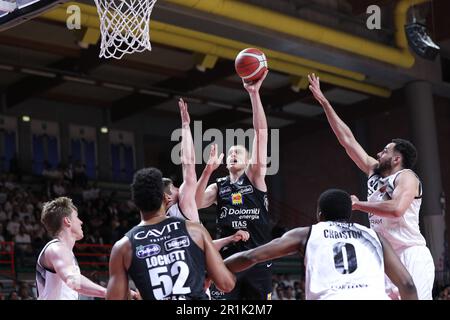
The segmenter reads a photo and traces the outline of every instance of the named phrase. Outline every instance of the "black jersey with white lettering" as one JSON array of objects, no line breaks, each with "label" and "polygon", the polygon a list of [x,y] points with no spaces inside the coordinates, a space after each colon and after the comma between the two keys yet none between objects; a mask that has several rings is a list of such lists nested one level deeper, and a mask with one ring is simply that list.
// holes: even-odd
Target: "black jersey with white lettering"
[{"label": "black jersey with white lettering", "polygon": [[200,249],[190,236],[186,227],[186,222],[178,218],[170,217],[154,225],[137,225],[126,234],[130,241],[132,248],[132,261],[128,271],[143,299],[148,300],[182,300],[209,299],[203,288],[206,267],[204,251]]},{"label": "black jersey with white lettering", "polygon": [[236,243],[232,243],[221,250],[222,256],[227,257],[234,253],[254,248],[264,244],[271,240],[271,231],[269,226],[268,203],[267,193],[261,191],[254,187],[245,173],[234,183],[231,183],[229,176],[217,179],[218,192],[217,197],[217,215],[216,220],[218,233],[216,237],[221,238],[229,236],[233,234],[240,229],[250,232],[250,239],[246,242],[240,241]]}]

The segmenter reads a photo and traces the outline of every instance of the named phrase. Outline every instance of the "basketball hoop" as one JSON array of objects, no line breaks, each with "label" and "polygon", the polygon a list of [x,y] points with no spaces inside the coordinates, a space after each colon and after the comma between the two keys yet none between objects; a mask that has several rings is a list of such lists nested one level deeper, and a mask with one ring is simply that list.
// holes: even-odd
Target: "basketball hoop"
[{"label": "basketball hoop", "polygon": [[151,50],[149,23],[152,10],[157,0],[95,0],[100,20],[101,42],[99,57],[120,59],[126,54]]}]

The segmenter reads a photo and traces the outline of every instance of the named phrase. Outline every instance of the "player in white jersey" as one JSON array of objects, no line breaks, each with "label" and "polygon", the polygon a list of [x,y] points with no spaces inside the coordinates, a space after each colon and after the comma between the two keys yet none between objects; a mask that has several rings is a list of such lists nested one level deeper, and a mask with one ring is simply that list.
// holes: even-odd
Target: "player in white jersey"
[{"label": "player in white jersey", "polygon": [[76,208],[72,203],[71,199],[65,197],[61,197],[46,203],[43,208],[41,220],[47,230],[54,238],[43,249],[39,255],[36,268],[36,277],[38,292],[38,299],[43,300],[77,300],[80,294],[87,296],[105,298],[107,289],[93,282],[81,274],[77,261],[72,251],[76,241],[83,239],[82,222],[78,217],[78,213]]},{"label": "player in white jersey", "polygon": [[318,220],[322,221],[310,227],[296,228],[286,233],[281,237],[257,248],[235,254],[225,260],[225,264],[230,271],[237,272],[247,269],[258,263],[301,252],[304,256],[305,271],[305,291],[307,300],[328,300],[332,299],[345,300],[368,300],[388,299],[385,289],[384,274],[388,275],[398,287],[404,299],[417,299],[417,293],[412,278],[397,256],[388,242],[374,231],[361,225],[350,222],[352,202],[349,194],[344,191],[336,189],[330,189],[321,194],[318,201]]},{"label": "player in white jersey", "polygon": [[[417,154],[415,147],[408,141],[401,139],[394,139],[377,155],[377,159],[370,157],[356,140],[348,126],[340,119],[321,91],[319,79],[314,74],[309,77],[310,89],[317,100],[323,107],[329,123],[337,138],[350,157],[361,170],[368,175],[368,201],[359,201],[358,197],[352,196],[354,210],[359,210],[369,213],[371,226],[390,241],[395,251],[412,276],[417,287],[419,299],[432,299],[432,290],[435,272],[433,259],[419,228],[419,213],[421,202],[422,190],[420,181],[415,173],[411,169],[416,162]],[[396,290],[393,286],[389,293],[392,298],[399,298]]]}]

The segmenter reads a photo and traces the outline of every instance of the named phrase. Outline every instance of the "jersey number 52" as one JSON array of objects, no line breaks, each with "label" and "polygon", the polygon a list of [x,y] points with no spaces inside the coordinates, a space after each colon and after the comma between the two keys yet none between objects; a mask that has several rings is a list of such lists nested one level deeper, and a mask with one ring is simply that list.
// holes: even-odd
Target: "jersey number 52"
[{"label": "jersey number 52", "polygon": [[171,266],[170,270],[170,274],[167,266],[159,267],[150,269],[149,273],[155,299],[160,300],[170,295],[185,295],[191,293],[190,287],[186,287],[184,286],[189,275],[189,269],[186,263],[182,261],[177,261]]}]

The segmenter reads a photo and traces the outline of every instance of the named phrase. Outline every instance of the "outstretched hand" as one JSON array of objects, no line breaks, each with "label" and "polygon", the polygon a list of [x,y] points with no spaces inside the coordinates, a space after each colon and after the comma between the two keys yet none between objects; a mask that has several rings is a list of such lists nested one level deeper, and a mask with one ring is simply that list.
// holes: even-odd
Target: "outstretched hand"
[{"label": "outstretched hand", "polygon": [[219,157],[217,148],[218,150],[217,144],[212,144],[211,146],[209,158],[207,162],[207,166],[208,168],[211,172],[217,169],[220,165],[221,164],[224,157],[224,153],[221,153]]},{"label": "outstretched hand", "polygon": [[186,102],[181,98],[180,98],[178,102],[179,107],[181,116],[182,126],[189,126],[190,124],[190,117],[188,111],[188,106]]},{"label": "outstretched hand", "polygon": [[320,88],[320,78],[315,76],[315,74],[313,73],[308,75],[308,79],[310,84],[309,87],[310,90],[317,101],[322,104],[322,103],[326,101],[326,99]]},{"label": "outstretched hand", "polygon": [[266,70],[262,76],[258,81],[248,83],[243,80],[242,79],[244,88],[248,91],[249,94],[256,93],[258,93],[261,86],[269,71],[270,70]]},{"label": "outstretched hand", "polygon": [[247,231],[242,230],[238,230],[232,237],[232,241],[233,243],[241,241],[247,242],[246,241],[249,239],[250,235]]}]

